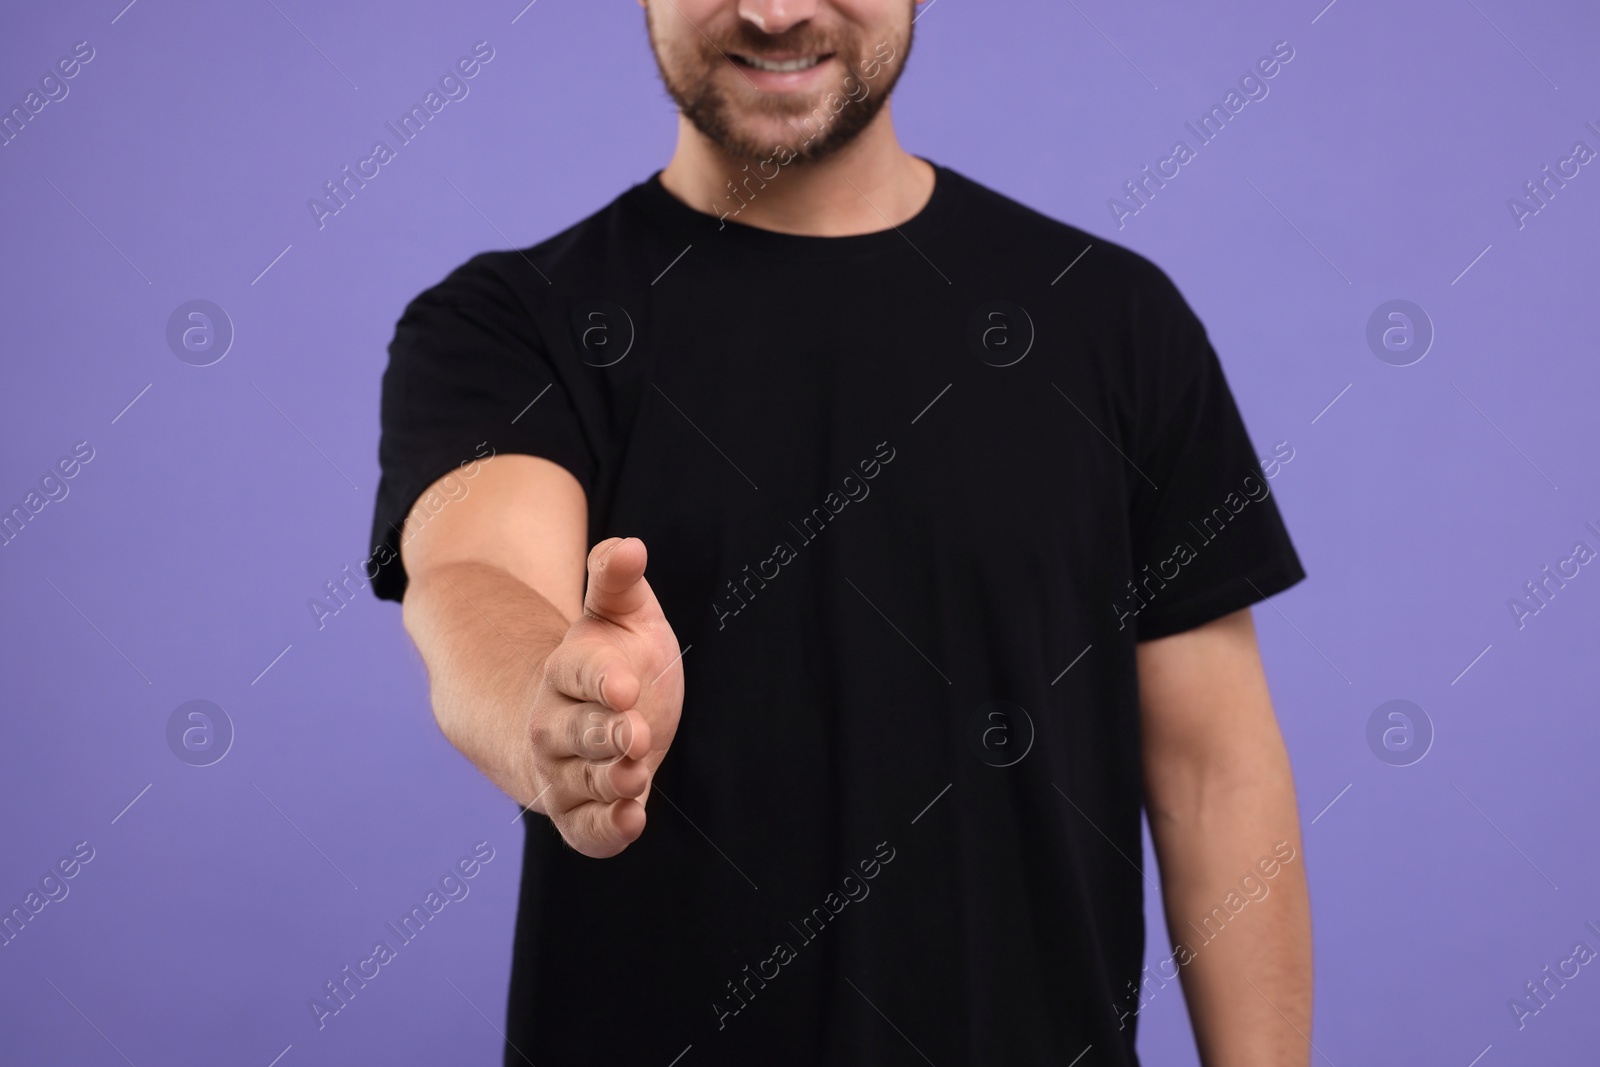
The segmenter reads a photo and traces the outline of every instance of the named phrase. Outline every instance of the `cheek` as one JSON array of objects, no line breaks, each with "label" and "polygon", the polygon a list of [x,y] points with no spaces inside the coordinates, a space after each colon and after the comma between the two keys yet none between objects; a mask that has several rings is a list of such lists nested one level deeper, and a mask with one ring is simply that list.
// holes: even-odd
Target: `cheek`
[{"label": "cheek", "polygon": [[704,67],[709,64],[708,56],[716,56],[715,47],[694,28],[718,21],[714,17],[724,5],[706,0],[675,0],[674,3],[649,3],[646,8],[652,45],[671,60],[671,64],[681,70]]}]

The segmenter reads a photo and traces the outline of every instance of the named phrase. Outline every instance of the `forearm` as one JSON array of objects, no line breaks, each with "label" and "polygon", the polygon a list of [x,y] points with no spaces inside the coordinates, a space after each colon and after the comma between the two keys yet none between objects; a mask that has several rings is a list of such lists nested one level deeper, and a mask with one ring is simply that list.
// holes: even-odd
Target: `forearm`
[{"label": "forearm", "polygon": [[531,771],[530,713],[546,656],[561,642],[571,622],[542,595],[501,568],[479,563],[440,564],[409,584],[404,602],[404,622],[428,669],[433,713],[442,732],[481,772],[521,805],[540,811]]},{"label": "forearm", "polygon": [[1151,827],[1160,862],[1167,923],[1202,1062],[1209,1067],[1280,1067],[1310,1063],[1312,963],[1309,903],[1293,785],[1287,758],[1274,730],[1274,740],[1232,763],[1233,770],[1216,768],[1173,774],[1151,791]]}]

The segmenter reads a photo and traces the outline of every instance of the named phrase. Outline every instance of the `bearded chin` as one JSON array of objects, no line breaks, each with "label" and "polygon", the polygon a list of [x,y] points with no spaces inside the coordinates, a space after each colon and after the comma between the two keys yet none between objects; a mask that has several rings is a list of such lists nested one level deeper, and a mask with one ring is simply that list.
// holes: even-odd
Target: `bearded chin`
[{"label": "bearded chin", "polygon": [[[818,162],[846,146],[867,127],[881,109],[893,84],[892,79],[880,87],[871,87],[865,96],[848,97],[844,92],[844,85],[868,86],[859,73],[851,72],[832,92],[821,90],[802,107],[786,101],[774,106],[737,107],[715,83],[709,72],[728,61],[717,54],[706,61],[707,74],[690,87],[668,86],[669,93],[681,111],[701,134],[732,157],[753,161],[767,159],[782,145],[794,154],[793,163]],[[756,134],[740,122],[741,113],[780,120],[787,129],[783,134]],[[836,113],[828,99],[844,100],[843,107]]]}]

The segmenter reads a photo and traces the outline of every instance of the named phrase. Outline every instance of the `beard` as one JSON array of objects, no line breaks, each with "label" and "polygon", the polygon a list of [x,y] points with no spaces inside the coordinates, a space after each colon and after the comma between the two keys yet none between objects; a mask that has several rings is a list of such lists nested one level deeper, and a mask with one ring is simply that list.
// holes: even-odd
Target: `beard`
[{"label": "beard", "polygon": [[[714,42],[698,32],[668,41],[659,36],[647,9],[647,28],[664,86],[677,107],[701,134],[732,157],[754,161],[766,158],[779,145],[787,147],[796,163],[821,161],[843,148],[867,128],[885,105],[909,54],[911,42],[909,23],[903,32],[880,35],[880,39],[894,48],[888,60],[864,46],[858,34],[825,36],[805,22],[780,35],[766,35],[742,19],[725,39]],[[738,98],[759,92],[743,78],[743,66],[730,57],[734,54],[759,55],[772,51],[834,56],[846,67],[834,82],[807,93],[761,93],[753,100]],[[728,80],[721,68],[732,67],[740,78],[730,90],[718,82]],[[775,122],[785,130],[777,137],[766,130]],[[861,74],[861,65],[874,72],[871,77]]]}]

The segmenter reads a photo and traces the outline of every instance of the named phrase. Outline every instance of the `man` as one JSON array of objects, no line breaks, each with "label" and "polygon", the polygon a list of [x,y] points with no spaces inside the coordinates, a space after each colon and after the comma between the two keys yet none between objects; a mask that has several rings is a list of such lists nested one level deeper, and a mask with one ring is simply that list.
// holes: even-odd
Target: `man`
[{"label": "man", "polygon": [[[1205,331],[1166,276],[1139,256],[1040,215],[898,145],[886,101],[909,56],[914,4],[905,0],[643,0],[651,42],[681,123],[669,165],[566,232],[528,249],[477,256],[412,302],[397,326],[385,379],[376,538],[386,553],[375,591],[396,600],[428,669],[435,717],[446,736],[529,814],[504,1054],[506,1064],[1132,1065],[1138,1014],[1179,976],[1206,1064],[1307,1064],[1310,1023],[1309,921],[1292,779],[1257,654],[1249,606],[1304,577]],[[1174,946],[1165,967],[1144,973],[1140,801],[1148,807]]]}]

